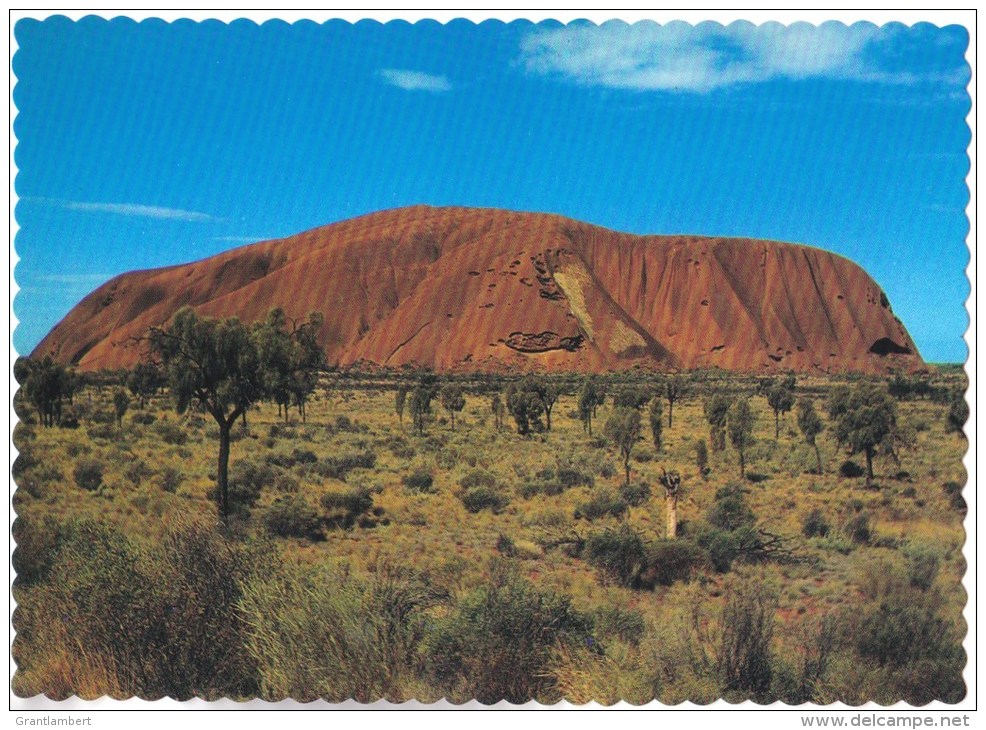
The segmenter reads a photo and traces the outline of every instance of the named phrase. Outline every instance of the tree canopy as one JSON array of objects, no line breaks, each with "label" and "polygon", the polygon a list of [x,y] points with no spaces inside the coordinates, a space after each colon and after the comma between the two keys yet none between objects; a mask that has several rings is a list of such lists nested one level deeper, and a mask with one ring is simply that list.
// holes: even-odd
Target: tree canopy
[{"label": "tree canopy", "polygon": [[641,419],[639,411],[634,408],[617,407],[606,421],[604,428],[605,435],[617,448],[620,453],[624,466],[627,486],[630,482],[630,460],[633,449],[641,434]]},{"label": "tree canopy", "polygon": [[861,383],[851,390],[844,386],[833,391],[828,404],[829,413],[834,421],[834,433],[838,442],[847,447],[851,454],[865,453],[867,465],[866,482],[868,487],[873,481],[873,458],[880,446],[893,447],[893,441],[897,435],[897,413],[896,402],[885,389],[871,383]]},{"label": "tree canopy", "polygon": [[224,520],[229,513],[228,494],[228,467],[231,429],[237,418],[252,405],[263,400],[277,401],[293,388],[292,379],[301,369],[322,361],[324,355],[313,339],[321,320],[316,316],[311,317],[304,335],[299,337],[299,327],[287,332],[283,312],[272,310],[262,324],[249,327],[236,318],[212,319],[199,317],[192,309],[186,307],[179,311],[166,327],[152,328],[148,336],[151,357],[157,360],[167,380],[177,413],[183,413],[195,405],[211,414],[219,427],[220,442],[217,479],[220,513]]}]

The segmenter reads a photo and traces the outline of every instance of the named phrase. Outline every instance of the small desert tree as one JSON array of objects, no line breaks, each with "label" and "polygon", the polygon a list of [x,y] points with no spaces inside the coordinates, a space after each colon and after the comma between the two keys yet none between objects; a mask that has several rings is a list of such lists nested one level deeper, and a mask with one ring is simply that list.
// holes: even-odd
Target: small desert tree
[{"label": "small desert tree", "polygon": [[302,417],[302,423],[306,422],[306,408],[308,400],[318,384],[319,375],[325,366],[325,350],[318,344],[317,337],[325,319],[320,312],[311,312],[307,321],[290,320],[292,329],[291,334],[292,339],[289,386],[292,398]]},{"label": "small desert tree", "polygon": [[886,390],[873,384],[861,383],[851,390],[843,387],[834,391],[829,401],[829,412],[834,421],[834,433],[839,443],[845,445],[852,454],[865,453],[867,466],[866,485],[871,487],[873,475],[873,458],[879,446],[892,444],[897,432],[897,416],[896,403]]},{"label": "small desert tree", "polygon": [[559,390],[546,376],[529,376],[522,382],[521,387],[524,391],[534,394],[540,403],[543,412],[545,416],[545,429],[551,431],[551,416],[552,410],[559,397]]},{"label": "small desert tree", "polygon": [[401,384],[397,389],[395,393],[395,410],[399,418],[399,422],[402,426],[403,420],[403,415],[408,393],[407,385]]},{"label": "small desert tree", "polygon": [[741,477],[745,477],[745,455],[748,448],[754,444],[753,430],[755,422],[755,416],[750,405],[749,398],[744,397],[734,402],[728,410],[727,426],[731,443],[738,453]]},{"label": "small desert tree", "polygon": [[625,385],[616,390],[613,396],[613,406],[619,408],[627,408],[640,409],[651,400],[648,391],[643,388],[633,385]]},{"label": "small desert tree", "polygon": [[589,436],[592,436],[592,420],[595,415],[597,407],[602,403],[603,395],[599,388],[597,380],[590,375],[583,383],[578,394],[578,401],[577,410],[578,416]]},{"label": "small desert tree", "polygon": [[723,451],[726,446],[726,426],[728,413],[731,402],[726,395],[715,393],[704,401],[704,413],[710,426],[709,439],[712,451]]},{"label": "small desert tree", "polygon": [[779,439],[779,421],[780,415],[790,412],[795,404],[795,396],[793,390],[791,390],[783,383],[778,385],[774,385],[769,388],[767,392],[767,401],[775,416],[775,440]]},{"label": "small desert tree", "polygon": [[673,411],[674,404],[686,396],[688,389],[688,383],[683,376],[671,375],[664,379],[664,393],[668,403],[668,425],[669,429],[672,427]]},{"label": "small desert tree", "polygon": [[542,401],[536,392],[526,389],[523,384],[514,384],[509,387],[507,393],[507,407],[514,419],[519,434],[528,435],[532,429],[542,430],[541,417],[543,410]]},{"label": "small desert tree", "polygon": [[813,447],[816,455],[817,467],[817,473],[822,475],[822,465],[819,448],[817,442],[817,437],[824,429],[821,419],[814,408],[814,404],[811,398],[804,396],[798,402],[798,411],[797,415],[798,425],[806,443]]},{"label": "small desert tree", "polygon": [[465,398],[461,387],[451,383],[445,385],[441,390],[439,395],[441,404],[449,414],[451,419],[451,426],[454,431],[455,427],[455,414],[462,411],[465,406]]},{"label": "small desert tree", "polygon": [[503,421],[506,413],[506,409],[502,398],[500,392],[494,392],[491,399],[491,408],[494,418],[494,426],[497,431],[501,431],[503,427]]},{"label": "small desert tree", "polygon": [[194,404],[198,404],[213,417],[219,428],[219,445],[217,477],[220,516],[224,521],[229,514],[228,487],[228,472],[232,426],[245,409],[255,402],[271,396],[266,389],[256,342],[249,328],[235,318],[217,320],[201,318],[189,307],[180,310],[165,328],[151,328],[149,335],[150,353],[159,360],[168,381],[177,413],[184,413]]},{"label": "small desert tree", "polygon": [[130,398],[123,389],[117,389],[114,393],[113,398],[114,410],[118,426],[122,428],[122,420],[128,409],[130,404]]},{"label": "small desert tree", "polygon": [[616,447],[620,454],[625,470],[625,485],[630,486],[630,462],[632,451],[641,434],[641,420],[639,411],[633,408],[617,407],[606,421],[604,428],[605,435]]},{"label": "small desert tree", "polygon": [[139,362],[127,376],[126,384],[131,393],[137,398],[139,407],[144,408],[148,398],[154,394],[165,385],[165,379],[158,366],[151,362]]},{"label": "small desert tree", "polygon": [[35,406],[43,427],[53,427],[61,418],[63,401],[71,398],[75,380],[69,370],[48,355],[40,360],[34,360],[22,358],[15,363],[15,376],[23,388],[25,396]]},{"label": "small desert tree", "polygon": [[654,445],[656,451],[660,451],[662,444],[663,418],[663,407],[661,399],[659,395],[652,400],[649,410],[649,422]]},{"label": "small desert tree", "polygon": [[286,331],[286,318],[282,309],[277,308],[270,311],[264,321],[254,326],[253,335],[257,349],[258,365],[260,369],[259,375],[262,379],[264,391],[269,398],[278,404],[279,414],[283,412],[284,419],[288,422],[291,397],[290,387],[292,348],[290,333]]},{"label": "small desert tree", "polygon": [[306,419],[306,404],[318,381],[318,375],[324,364],[324,352],[317,342],[317,335],[324,320],[320,313],[311,313],[307,322],[301,322],[288,318],[280,308],[269,311],[267,318],[253,328],[265,391],[283,409],[284,417],[287,422],[289,406],[296,405],[304,423]]},{"label": "small desert tree", "polygon": [[965,399],[965,392],[961,389],[957,389],[950,394],[949,401],[949,405],[946,416],[946,430],[952,432],[963,433],[965,425],[970,415],[970,410],[968,404]]},{"label": "small desert tree", "polygon": [[431,403],[438,393],[438,380],[434,373],[424,372],[419,377],[416,386],[410,394],[410,413],[414,426],[419,433],[423,433],[427,418],[431,411]]}]

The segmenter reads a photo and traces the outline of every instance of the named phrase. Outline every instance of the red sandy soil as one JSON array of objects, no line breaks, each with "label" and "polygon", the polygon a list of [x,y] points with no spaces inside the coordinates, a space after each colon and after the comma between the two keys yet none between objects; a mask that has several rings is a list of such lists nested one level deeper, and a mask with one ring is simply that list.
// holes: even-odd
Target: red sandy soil
[{"label": "red sandy soil", "polygon": [[50,354],[83,370],[130,367],[143,355],[139,338],[187,304],[203,315],[257,321],[276,305],[295,318],[320,310],[326,319],[320,337],[330,363],[339,365],[424,366],[439,370],[554,370],[596,372],[642,367],[667,370],[715,367],[746,372],[883,372],[920,369],[924,364],[904,326],[896,320],[879,286],[855,263],[834,254],[806,246],[757,240],[690,236],[639,236],[619,233],[555,215],[482,209],[415,206],[371,214],[281,239],[241,247],[195,263],[119,275],[83,299],[39,344],[33,355]]}]

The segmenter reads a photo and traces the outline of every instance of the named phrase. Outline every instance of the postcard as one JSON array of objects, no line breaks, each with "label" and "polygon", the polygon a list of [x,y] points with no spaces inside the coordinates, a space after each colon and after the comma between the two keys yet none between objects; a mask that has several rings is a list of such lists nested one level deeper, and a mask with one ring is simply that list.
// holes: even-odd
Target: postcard
[{"label": "postcard", "polygon": [[956,23],[657,19],[338,18],[271,20],[36,14],[13,24],[15,240],[13,494],[13,696],[21,698],[336,703],[697,707],[719,702],[799,707],[954,707],[971,697],[968,549],[976,496],[963,461],[970,447],[969,322],[970,26]]}]

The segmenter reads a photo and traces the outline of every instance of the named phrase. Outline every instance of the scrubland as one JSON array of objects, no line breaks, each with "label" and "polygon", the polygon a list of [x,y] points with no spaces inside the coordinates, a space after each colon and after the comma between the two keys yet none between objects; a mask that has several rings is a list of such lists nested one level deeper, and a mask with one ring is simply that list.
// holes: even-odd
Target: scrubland
[{"label": "scrubland", "polygon": [[[691,702],[892,703],[958,702],[964,695],[964,499],[966,439],[947,423],[948,405],[924,397],[897,401],[901,441],[894,454],[877,454],[871,487],[847,462],[864,463],[836,442],[824,405],[838,378],[798,378],[795,394],[812,397],[826,427],[818,437],[822,474],[792,411],[781,416],[776,439],[774,416],[753,377],[723,375],[696,380],[665,421],[659,450],[646,424],[631,451],[629,486],[619,453],[603,431],[620,387],[649,388],[648,375],[604,377],[610,396],[597,410],[591,437],[577,415],[579,376],[561,377],[550,429],[519,436],[509,412],[497,430],[490,398],[506,386],[502,378],[457,376],[466,403],[453,422],[436,397],[421,432],[394,411],[399,376],[335,373],[324,376],[302,419],[263,403],[234,428],[230,476],[233,511],[225,524],[218,519],[215,496],[217,427],[205,413],[175,414],[166,389],[115,418],[113,375],[95,378],[72,397],[78,427],[43,427],[27,405],[18,405],[15,511],[15,692],[23,696],[265,698],[452,701]],[[702,402],[713,392],[749,396],[756,421],[742,479],[735,448],[712,449]],[[678,537],[667,540],[663,470],[679,472]],[[942,370],[933,379],[947,387],[965,387],[961,371]],[[697,443],[706,445],[707,466],[697,464]]]}]

